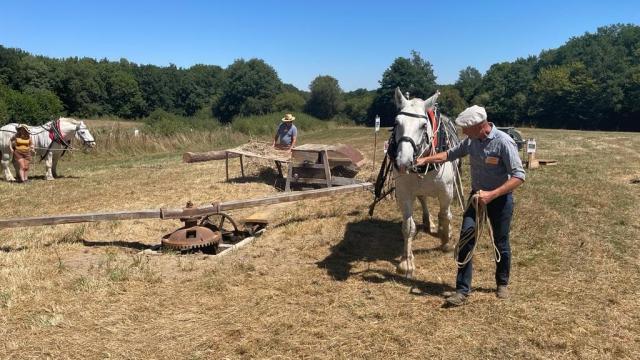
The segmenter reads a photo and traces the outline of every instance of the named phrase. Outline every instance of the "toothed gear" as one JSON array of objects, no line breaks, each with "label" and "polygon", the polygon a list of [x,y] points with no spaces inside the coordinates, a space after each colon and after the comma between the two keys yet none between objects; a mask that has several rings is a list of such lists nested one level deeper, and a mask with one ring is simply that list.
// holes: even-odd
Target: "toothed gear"
[{"label": "toothed gear", "polygon": [[187,250],[203,248],[214,246],[214,248],[218,246],[222,237],[221,232],[215,231],[203,226],[192,226],[190,227],[185,227],[177,230],[170,234],[165,235],[162,240],[162,246],[173,249],[182,251]]}]

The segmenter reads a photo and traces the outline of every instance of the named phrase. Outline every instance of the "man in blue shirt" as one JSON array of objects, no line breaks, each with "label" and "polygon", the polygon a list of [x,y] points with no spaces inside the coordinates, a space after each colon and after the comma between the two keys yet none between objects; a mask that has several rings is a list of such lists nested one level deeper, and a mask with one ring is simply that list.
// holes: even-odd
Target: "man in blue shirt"
[{"label": "man in blue shirt", "polygon": [[279,149],[289,150],[295,146],[297,139],[297,129],[293,122],[296,118],[291,114],[287,113],[282,119],[282,122],[279,126],[274,137],[273,146]]},{"label": "man in blue shirt", "polygon": [[[468,136],[458,145],[448,151],[417,159],[417,165],[450,161],[469,155],[472,183],[471,196],[477,194],[478,203],[485,206],[492,227],[495,245],[500,256],[500,260],[496,265],[497,298],[505,299],[509,297],[508,286],[511,260],[511,253],[509,241],[509,232],[513,211],[513,191],[525,181],[525,175],[515,142],[511,137],[496,128],[493,123],[488,122],[485,108],[475,105],[464,110],[455,121],[457,125],[462,127],[463,133]],[[445,299],[449,305],[456,306],[464,304],[471,290],[472,268],[472,260],[464,263],[468,253],[473,249],[476,239],[473,234],[476,227],[476,209],[470,205],[464,214],[460,238],[470,239],[459,251],[457,261],[463,265],[459,266],[456,279],[456,292]]]}]

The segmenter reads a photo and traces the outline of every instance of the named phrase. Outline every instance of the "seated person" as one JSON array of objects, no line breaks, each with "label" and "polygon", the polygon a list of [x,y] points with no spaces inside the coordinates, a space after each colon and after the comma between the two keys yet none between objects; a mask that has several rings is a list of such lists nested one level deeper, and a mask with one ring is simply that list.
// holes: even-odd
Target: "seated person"
[{"label": "seated person", "polygon": [[279,126],[274,137],[273,146],[278,149],[289,150],[295,146],[297,139],[297,129],[293,122],[296,118],[291,114],[287,113],[282,119],[282,122]]}]

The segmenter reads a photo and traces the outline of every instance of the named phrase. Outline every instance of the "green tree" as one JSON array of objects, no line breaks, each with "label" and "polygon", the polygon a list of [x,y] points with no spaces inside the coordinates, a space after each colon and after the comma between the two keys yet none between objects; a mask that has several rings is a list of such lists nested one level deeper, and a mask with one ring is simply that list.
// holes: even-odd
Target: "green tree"
[{"label": "green tree", "polygon": [[345,115],[358,124],[363,124],[367,123],[368,117],[368,111],[373,103],[375,96],[375,92],[364,89],[357,89],[357,90],[344,94],[344,111]]},{"label": "green tree", "polygon": [[125,118],[136,118],[142,116],[145,106],[144,101],[136,80],[133,75],[119,69],[118,71],[111,73],[105,81],[106,92],[107,96],[106,102],[108,107],[105,112]]},{"label": "green tree", "polygon": [[381,87],[377,89],[376,96],[370,109],[368,118],[373,119],[376,114],[380,116],[383,126],[388,126],[392,125],[397,111],[394,101],[394,92],[396,87],[400,87],[403,92],[409,92],[410,96],[425,99],[433,95],[436,89],[436,77],[433,72],[432,65],[422,57],[417,51],[411,51],[411,58],[396,58],[389,68],[384,72],[380,83]]},{"label": "green tree", "polygon": [[467,104],[461,96],[456,86],[443,86],[440,90],[440,95],[438,98],[438,103],[440,112],[450,117],[454,118],[467,107]]},{"label": "green tree", "polygon": [[274,110],[282,112],[298,112],[303,110],[305,103],[304,97],[297,92],[286,91],[277,95],[274,101]]},{"label": "green tree", "polygon": [[534,77],[534,69],[537,59],[536,57],[530,57],[525,59],[521,58],[512,63],[506,62],[492,65],[483,78],[483,82],[478,94],[482,94],[486,101],[485,106],[492,121],[500,125],[516,124],[525,122],[529,115],[529,96]]},{"label": "green tree", "polygon": [[310,97],[305,106],[305,112],[306,112],[320,119],[329,119],[333,117],[341,111],[343,107],[342,90],[339,85],[338,80],[330,76],[317,76],[311,83],[309,88],[311,92]]},{"label": "green tree", "polygon": [[217,102],[213,106],[213,113],[217,116],[224,122],[229,122],[234,116],[239,115],[265,114],[273,111],[273,105],[276,95],[281,92],[282,84],[275,70],[261,59],[252,59],[247,61],[240,59],[237,60],[226,69],[220,97]]},{"label": "green tree", "polygon": [[594,124],[590,122],[591,112],[590,104],[597,98],[595,81],[590,77],[584,64],[577,62],[560,66],[550,66],[542,69],[535,80],[532,89],[532,97],[534,101],[531,112],[539,125],[547,127],[557,127],[578,129],[583,128],[591,128]]},{"label": "green tree", "polygon": [[464,101],[468,103],[477,95],[481,85],[482,85],[482,76],[480,72],[474,67],[468,66],[468,67],[460,71],[458,80],[456,81],[455,86]]}]

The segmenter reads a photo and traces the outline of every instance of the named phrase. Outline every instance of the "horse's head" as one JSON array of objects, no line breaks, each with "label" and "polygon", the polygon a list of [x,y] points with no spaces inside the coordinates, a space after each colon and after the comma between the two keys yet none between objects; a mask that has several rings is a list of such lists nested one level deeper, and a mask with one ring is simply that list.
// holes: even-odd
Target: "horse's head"
[{"label": "horse's head", "polygon": [[92,148],[96,146],[95,140],[93,136],[90,132],[87,127],[83,121],[80,121],[78,125],[76,127],[76,138],[82,141],[84,146],[90,148]]},{"label": "horse's head", "polygon": [[75,138],[81,141],[86,148],[91,148],[95,147],[95,140],[93,136],[88,129],[84,122],[69,118],[60,118],[59,123],[60,129],[66,141],[70,141],[72,139],[68,137],[70,134],[74,134]]},{"label": "horse's head", "polygon": [[415,98],[410,100],[406,99],[398,87],[396,88],[395,95],[395,103],[400,111],[396,117],[394,128],[394,140],[397,145],[395,161],[397,167],[400,172],[405,172],[410,168],[414,167],[416,158],[421,155],[428,147],[433,137],[433,129],[427,111],[435,105],[439,92],[426,100]]}]

